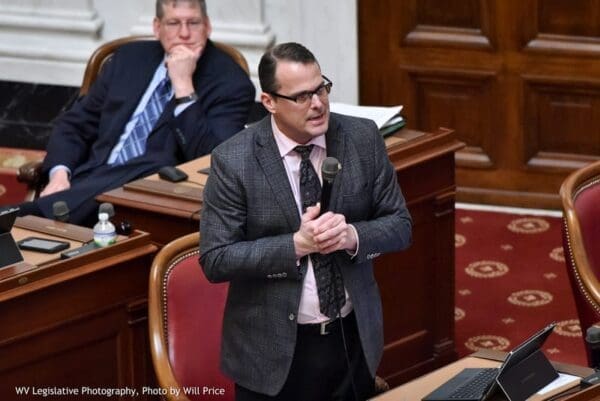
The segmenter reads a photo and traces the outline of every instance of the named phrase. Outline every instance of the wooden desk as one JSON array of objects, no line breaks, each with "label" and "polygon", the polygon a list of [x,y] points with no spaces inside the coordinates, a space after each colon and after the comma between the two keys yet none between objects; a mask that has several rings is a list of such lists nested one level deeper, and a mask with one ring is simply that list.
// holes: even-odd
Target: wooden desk
[{"label": "wooden desk", "polygon": [[[14,386],[61,387],[80,388],[85,385],[94,388],[138,388],[155,383],[148,345],[147,312],[147,291],[150,266],[157,247],[151,243],[149,234],[137,231],[127,238],[120,238],[116,244],[67,260],[50,260],[39,266],[26,263],[0,269],[0,400],[20,399],[15,393]],[[39,235],[39,232],[29,231],[29,235]],[[80,396],[71,399],[95,398]],[[62,228],[70,226],[60,222]],[[16,228],[26,233],[26,228]],[[147,399],[141,395],[136,398]]]},{"label": "wooden desk", "polygon": [[[386,139],[388,154],[396,169],[398,178],[413,219],[413,244],[408,251],[381,256],[375,262],[376,275],[382,295],[385,327],[385,350],[379,373],[394,386],[457,359],[454,344],[454,221],[455,171],[454,152],[462,147],[451,130],[441,129],[433,134],[404,129]],[[174,184],[158,180],[155,175],[100,195],[98,201],[114,203],[117,219],[129,220],[134,227],[151,233],[153,241],[161,246],[176,238],[198,230],[201,204],[201,185],[189,184]],[[202,158],[182,165],[192,181],[201,183],[206,177],[196,171],[210,162]]]},{"label": "wooden desk", "polygon": [[[430,393],[436,388],[450,379],[462,370],[466,368],[493,368],[498,367],[506,355],[506,353],[497,351],[485,350],[474,353],[470,357],[466,357],[398,387],[392,389],[379,396],[371,400],[376,401],[418,401]],[[594,371],[590,368],[558,363],[553,363],[557,371],[581,377],[585,377]],[[506,400],[500,393],[492,398],[493,401],[498,400]],[[591,398],[577,398],[578,401],[591,400]]]}]

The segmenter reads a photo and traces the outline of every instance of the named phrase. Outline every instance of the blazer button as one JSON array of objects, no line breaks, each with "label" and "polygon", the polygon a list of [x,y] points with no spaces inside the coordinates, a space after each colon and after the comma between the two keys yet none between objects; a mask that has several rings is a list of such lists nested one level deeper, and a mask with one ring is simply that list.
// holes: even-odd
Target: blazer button
[{"label": "blazer button", "polygon": [[267,277],[268,279],[272,279],[274,277],[270,274],[268,274]]},{"label": "blazer button", "polygon": [[288,317],[290,321],[293,321],[295,319],[295,315],[294,313],[290,313]]},{"label": "blazer button", "polygon": [[287,273],[285,272],[284,271],[281,275],[282,278],[286,278],[287,277]]}]

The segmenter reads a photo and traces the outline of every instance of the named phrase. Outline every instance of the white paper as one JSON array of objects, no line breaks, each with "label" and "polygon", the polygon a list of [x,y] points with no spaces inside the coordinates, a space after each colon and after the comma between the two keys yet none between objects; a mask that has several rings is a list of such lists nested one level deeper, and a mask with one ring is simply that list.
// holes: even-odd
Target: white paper
[{"label": "white paper", "polygon": [[392,124],[402,121],[402,117],[399,114],[403,107],[402,105],[388,107],[366,106],[359,106],[342,103],[330,102],[330,110],[333,112],[358,117],[368,118],[374,121],[379,129]]},{"label": "white paper", "polygon": [[544,396],[543,395],[548,393],[558,388],[566,385],[573,382],[573,385],[580,382],[581,378],[577,376],[561,373],[559,373],[559,377],[541,389],[535,394]]}]

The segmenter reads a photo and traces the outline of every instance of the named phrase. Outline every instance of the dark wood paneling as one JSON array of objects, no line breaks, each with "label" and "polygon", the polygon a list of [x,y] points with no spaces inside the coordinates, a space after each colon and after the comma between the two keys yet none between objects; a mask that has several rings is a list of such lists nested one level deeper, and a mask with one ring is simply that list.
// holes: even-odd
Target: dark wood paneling
[{"label": "dark wood paneling", "polygon": [[[147,318],[147,293],[149,269],[157,248],[149,243],[149,235],[136,232],[131,237],[109,248],[103,248],[77,258],[54,262],[13,277],[4,278],[0,298],[0,400],[20,399],[15,393],[15,386],[26,386],[31,392],[34,386],[39,389],[67,387],[81,391],[86,386],[97,389],[105,389],[131,387],[141,391],[143,386],[156,386],[148,343]],[[57,397],[61,399],[91,399],[99,397],[81,395],[77,397]],[[134,399],[155,399],[141,394]]]},{"label": "dark wood paneling", "polygon": [[[454,237],[454,174],[435,174],[440,168],[446,171],[454,165],[453,154],[449,153],[408,169],[398,171],[398,178],[408,202],[408,206],[413,220],[413,246],[404,252],[384,255],[375,261],[375,274],[380,287],[384,312],[386,350],[378,373],[395,386],[452,361],[456,358],[454,346],[454,271],[453,266],[454,251],[453,242],[446,240]],[[388,283],[411,283],[401,287]],[[423,176],[432,177],[432,180],[422,180]],[[429,251],[433,245],[435,252]]]},{"label": "dark wood paneling", "polygon": [[[525,113],[526,123],[524,129],[525,145],[525,163],[530,168],[549,171],[554,170],[568,172],[582,167],[596,158],[588,155],[600,155],[600,85],[580,84],[573,82],[560,82],[532,77],[525,77],[525,98],[526,104]],[[589,127],[597,127],[596,132],[590,132]]]},{"label": "dark wood paneling", "polygon": [[451,0],[446,2],[446,6],[454,11],[449,14],[445,8],[438,7],[437,0],[409,0],[406,5],[408,12],[404,14],[409,27],[404,41],[405,45],[424,46],[435,44],[442,46],[448,46],[484,48],[492,48],[493,39],[489,36],[493,26],[489,17],[489,9],[486,1],[478,0]]},{"label": "dark wood paneling", "polygon": [[523,2],[521,9],[517,9],[523,19],[529,22],[521,30],[524,41],[525,50],[530,51],[544,52],[550,54],[558,54],[562,53],[583,56],[597,57],[600,52],[600,0],[576,0],[567,2],[559,0],[528,0]]},{"label": "dark wood paneling", "polygon": [[[456,131],[461,133],[461,139],[469,144],[465,149],[458,151],[456,155],[457,165],[479,168],[487,168],[493,165],[494,138],[493,129],[487,122],[491,117],[493,103],[492,74],[482,74],[478,72],[422,71],[416,70],[409,70],[411,89],[415,94],[415,123],[428,131],[432,131],[443,125],[454,127]],[[479,110],[479,112],[464,113],[465,110]]]},{"label": "dark wood paneling", "polygon": [[408,127],[426,131],[439,126],[455,128],[459,140],[467,144],[457,155],[457,198],[461,201],[494,203],[515,206],[559,208],[558,188],[568,173],[590,161],[600,159],[600,105],[598,101],[598,86],[600,82],[600,0],[571,2],[531,0],[515,1],[489,0],[473,1],[359,0],[359,43],[360,103],[368,105],[384,105],[403,104]]},{"label": "dark wood paneling", "polygon": [[544,0],[537,2],[539,32],[545,33],[569,36],[596,37],[600,36],[600,2],[597,0],[571,0],[567,2],[563,0]]},{"label": "dark wood paneling", "polygon": [[426,25],[473,29],[481,29],[482,24],[481,18],[481,0],[446,0],[447,7],[453,10],[453,13],[448,13],[443,9],[439,7],[436,0],[421,0],[415,2],[417,13],[417,20],[420,25]]}]

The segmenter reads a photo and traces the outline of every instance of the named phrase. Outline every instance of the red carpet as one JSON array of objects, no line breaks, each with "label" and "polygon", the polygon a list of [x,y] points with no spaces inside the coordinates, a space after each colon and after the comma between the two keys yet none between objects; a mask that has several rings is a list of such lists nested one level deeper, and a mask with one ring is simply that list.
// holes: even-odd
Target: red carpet
[{"label": "red carpet", "polygon": [[456,306],[455,310],[457,351],[461,357],[483,348],[507,351],[552,321],[559,324],[542,349],[551,360],[582,365],[587,365],[584,347],[574,302],[567,275],[561,242],[561,219],[557,217],[522,215],[456,209]]}]

